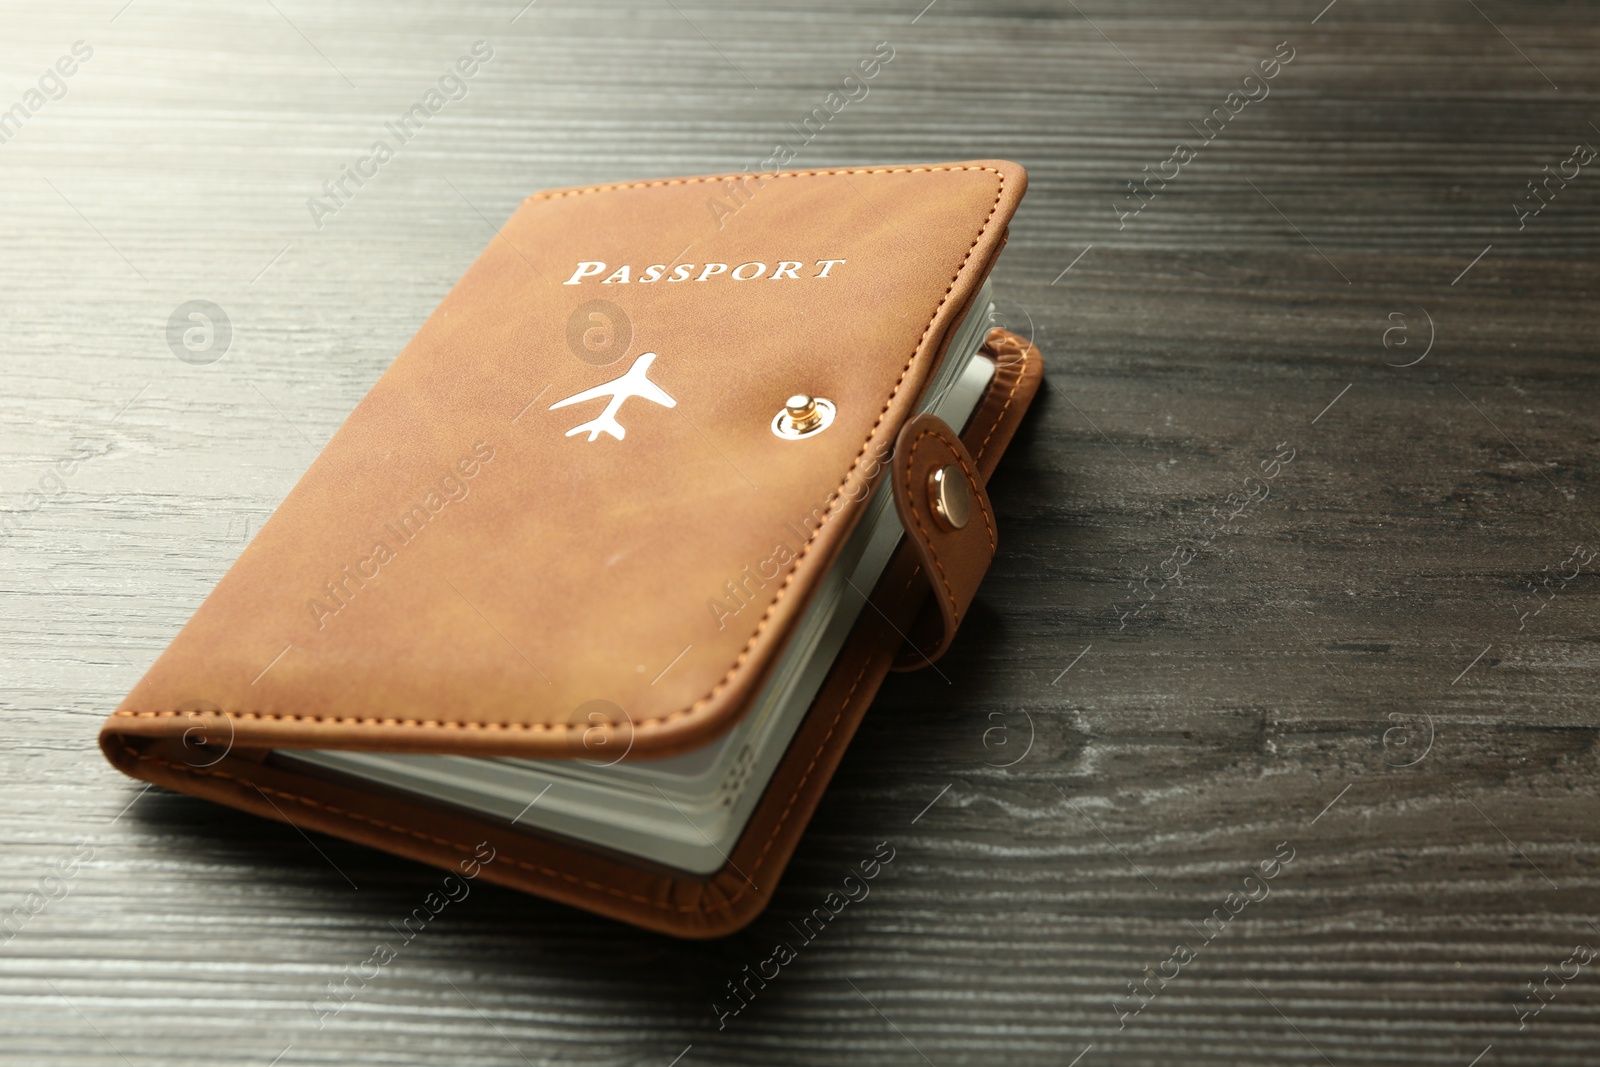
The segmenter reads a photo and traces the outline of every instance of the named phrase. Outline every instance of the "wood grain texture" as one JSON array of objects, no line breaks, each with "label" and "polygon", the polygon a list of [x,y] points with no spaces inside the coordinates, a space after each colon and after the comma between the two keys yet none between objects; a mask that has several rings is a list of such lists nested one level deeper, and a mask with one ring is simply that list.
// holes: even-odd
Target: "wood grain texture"
[{"label": "wood grain texture", "polygon": [[[1600,938],[1597,751],[1600,619],[1593,566],[1572,578],[1574,545],[1600,546],[1594,479],[1600,171],[1586,167],[1520,230],[1512,203],[1583,141],[1600,146],[1595,5],[1563,2],[968,2],[762,4],[694,2],[343,4],[110,1],[7,8],[0,48],[0,110],[81,39],[95,54],[0,150],[0,722],[0,915],[42,890],[55,897],[0,947],[0,1054],[9,1064],[240,1064],[751,1064],[1593,1064],[1600,1042],[1600,973],[1585,965],[1519,1030],[1528,988]],[[882,39],[896,57],[797,157],[802,166],[1010,157],[1033,179],[996,281],[1005,320],[1044,348],[1049,385],[991,489],[1002,534],[996,565],[941,672],[891,679],[860,734],[768,914],[745,933],[715,944],[680,944],[484,885],[444,913],[323,1026],[312,1009],[436,884],[437,872],[126,781],[95,752],[97,724],[177,630],[347,413],[522,197],[544,186],[722,170],[758,161]],[[495,58],[319,230],[305,205],[480,38]],[[720,1030],[710,1004],[884,840],[897,850],[881,876]],[[1121,229],[1126,182],[1161,163],[1283,41],[1295,59]],[[194,367],[168,349],[167,317],[192,298],[222,305],[234,332],[223,359]],[[1283,842],[1295,858],[1213,938],[1201,926]],[[1128,989],[1184,942],[1193,954],[1137,1015]]]}]

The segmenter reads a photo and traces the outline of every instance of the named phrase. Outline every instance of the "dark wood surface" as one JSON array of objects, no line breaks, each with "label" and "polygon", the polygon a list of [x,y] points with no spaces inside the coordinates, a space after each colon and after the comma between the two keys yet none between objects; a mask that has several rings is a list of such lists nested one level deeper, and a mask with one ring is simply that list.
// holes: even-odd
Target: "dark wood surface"
[{"label": "dark wood surface", "polygon": [[[0,915],[43,887],[53,898],[0,948],[0,1060],[52,1064],[1079,1064],[1588,1065],[1600,1057],[1597,867],[1598,493],[1594,481],[1600,163],[1582,167],[1522,229],[1512,204],[1583,142],[1600,146],[1596,6],[1576,3],[1128,3],[743,4],[705,2],[408,4],[99,2],[10,7],[0,39],[0,108],[11,106],[80,38],[94,54],[0,151],[0,509]],[[728,169],[756,161],[883,39],[896,57],[797,157],[801,165],[1010,157],[1033,182],[996,279],[1006,321],[1044,347],[1050,383],[993,487],[1003,546],[976,609],[941,672],[892,679],[858,737],[766,917],[725,942],[678,943],[485,885],[448,910],[321,1028],[311,1006],[435,886],[435,871],[127,781],[95,751],[97,724],[176,631],[343,418],[523,195],[545,186]],[[481,38],[495,58],[319,230],[304,202]],[[711,1003],[883,840],[897,853],[874,884],[720,1031]],[[1125,182],[1160,164],[1283,41],[1295,59],[1120,230]],[[165,323],[188,299],[214,300],[233,324],[228,352],[205,367],[174,358]],[[1265,896],[1216,928],[1257,863],[1293,851]]]}]

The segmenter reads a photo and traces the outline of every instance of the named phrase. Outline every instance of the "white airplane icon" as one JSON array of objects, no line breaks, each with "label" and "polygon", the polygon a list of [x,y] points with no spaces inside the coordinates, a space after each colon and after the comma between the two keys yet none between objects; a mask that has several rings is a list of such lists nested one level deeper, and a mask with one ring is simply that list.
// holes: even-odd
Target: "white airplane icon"
[{"label": "white airplane icon", "polygon": [[647,378],[648,369],[658,355],[652,351],[641,354],[625,374],[601,385],[581,392],[553,404],[549,411],[594,399],[610,396],[611,400],[596,419],[582,424],[566,432],[565,437],[588,432],[588,441],[593,442],[603,431],[620,440],[625,437],[625,429],[615,418],[625,400],[637,396],[669,408],[676,406],[676,400]]}]

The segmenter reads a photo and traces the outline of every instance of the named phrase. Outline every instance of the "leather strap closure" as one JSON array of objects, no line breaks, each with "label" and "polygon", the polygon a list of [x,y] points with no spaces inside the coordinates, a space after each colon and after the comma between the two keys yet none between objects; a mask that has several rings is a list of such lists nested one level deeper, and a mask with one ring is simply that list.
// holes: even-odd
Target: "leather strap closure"
[{"label": "leather strap closure", "polygon": [[994,556],[997,542],[993,512],[976,463],[958,436],[941,418],[924,412],[906,423],[898,436],[891,467],[896,509],[930,589],[930,600],[913,625],[892,669],[906,671],[928,666],[946,651]]}]

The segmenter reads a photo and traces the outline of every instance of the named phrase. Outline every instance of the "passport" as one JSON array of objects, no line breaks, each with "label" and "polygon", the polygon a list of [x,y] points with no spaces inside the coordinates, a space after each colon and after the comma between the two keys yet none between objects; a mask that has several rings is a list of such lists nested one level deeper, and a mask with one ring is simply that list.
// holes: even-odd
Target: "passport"
[{"label": "passport", "polygon": [[[986,485],[1041,381],[1042,359],[1030,341],[993,327],[988,281],[1027,181],[1021,167],[1003,160],[672,178],[549,190],[524,201],[361,402],[101,731],[102,750],[118,768],[147,781],[447,868],[488,853],[479,877],[680,937],[716,937],[742,927],[765,906],[833,771],[888,671],[928,668],[949,648],[999,544]],[[731,182],[745,191],[740,212],[710,227],[702,201]]]}]

